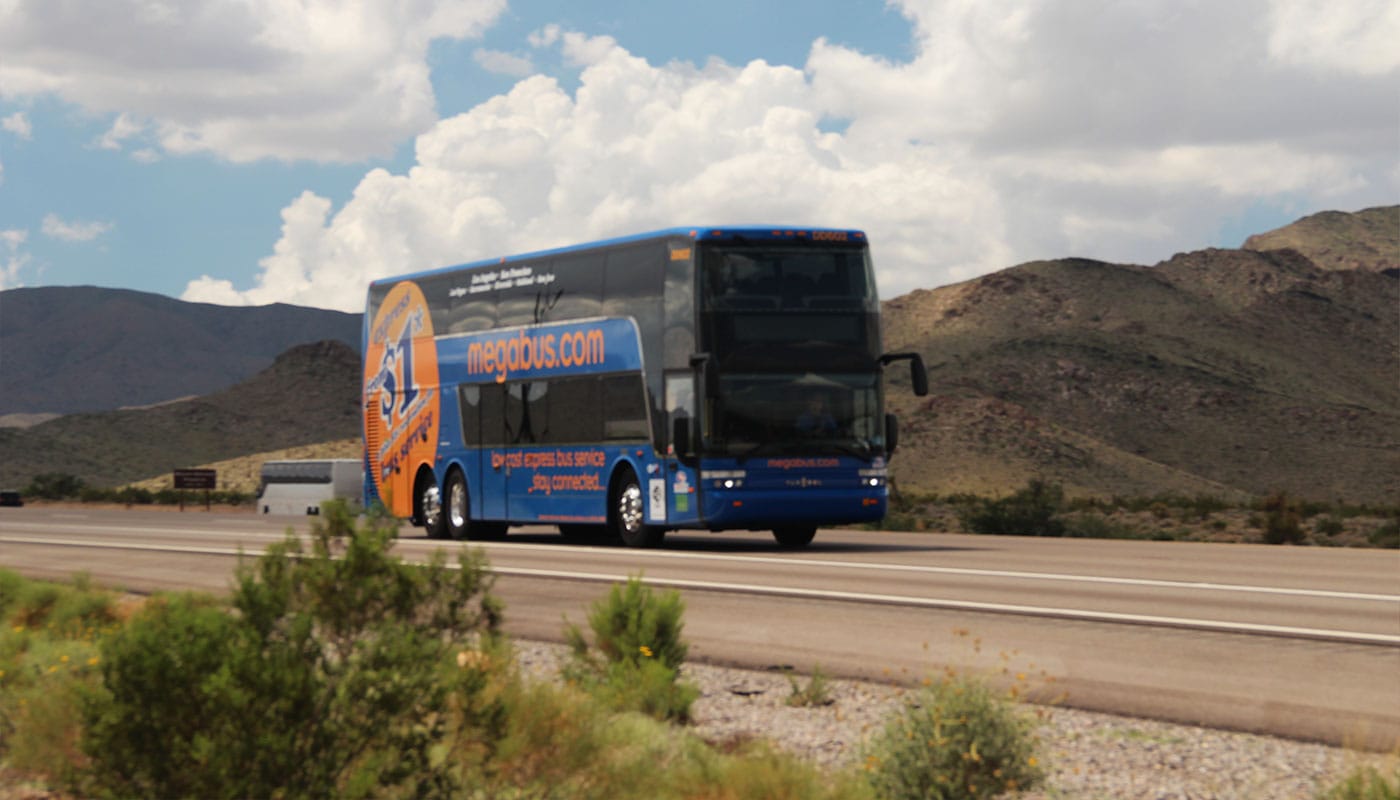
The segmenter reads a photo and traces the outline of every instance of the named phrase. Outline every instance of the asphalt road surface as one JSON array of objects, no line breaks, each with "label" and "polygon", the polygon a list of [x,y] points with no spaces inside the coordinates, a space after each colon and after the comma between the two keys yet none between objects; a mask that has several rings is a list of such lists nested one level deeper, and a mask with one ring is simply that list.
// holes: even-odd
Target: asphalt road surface
[{"label": "asphalt road surface", "polygon": [[[639,574],[650,584],[679,589],[686,602],[685,633],[692,659],[741,667],[791,667],[803,673],[818,665],[831,676],[914,682],[952,667],[1030,686],[1036,699],[1081,708],[1385,750],[1400,742],[1400,552],[1188,543],[1050,539],[823,530],[809,549],[782,551],[766,532],[720,534],[673,532],[659,551],[565,543],[550,527],[515,529],[505,542],[482,544],[498,577],[494,592],[506,601],[507,630],[518,638],[561,640],[565,618],[586,628],[587,607],[613,584]],[[84,571],[100,584],[135,591],[189,588],[226,591],[240,550],[254,556],[291,529],[306,531],[312,518],[259,516],[251,513],[104,510],[81,507],[0,508],[0,566],[36,577],[62,578]],[[460,543],[430,541],[406,526],[396,548],[408,560]]]}]

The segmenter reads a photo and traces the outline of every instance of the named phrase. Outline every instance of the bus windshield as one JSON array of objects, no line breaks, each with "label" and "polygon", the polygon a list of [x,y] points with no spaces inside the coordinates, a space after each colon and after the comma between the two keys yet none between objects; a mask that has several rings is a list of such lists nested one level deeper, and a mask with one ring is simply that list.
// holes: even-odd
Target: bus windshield
[{"label": "bus windshield", "polygon": [[716,405],[710,439],[711,451],[738,457],[787,454],[838,453],[868,459],[884,454],[883,427],[875,373],[752,374],[724,375],[720,381],[720,400]]},{"label": "bus windshield", "polygon": [[884,454],[883,415],[880,405],[878,306],[867,248],[842,244],[728,243],[705,247],[701,261],[701,337],[718,375],[718,395],[710,408],[707,452],[739,457],[778,453],[843,453],[869,459]]}]

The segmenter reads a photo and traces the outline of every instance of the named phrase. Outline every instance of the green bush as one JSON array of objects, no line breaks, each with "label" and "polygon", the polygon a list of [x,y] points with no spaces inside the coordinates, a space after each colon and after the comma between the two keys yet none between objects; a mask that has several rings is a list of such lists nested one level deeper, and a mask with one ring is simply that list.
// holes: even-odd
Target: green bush
[{"label": "green bush", "polygon": [[1071,538],[1112,539],[1141,539],[1147,536],[1131,524],[1114,521],[1093,513],[1080,513],[1066,516],[1063,520],[1064,526],[1064,536]]},{"label": "green bush", "polygon": [[959,517],[965,529],[975,533],[999,535],[1022,535],[1056,537],[1065,535],[1065,525],[1059,515],[1065,504],[1063,489],[1058,485],[1037,479],[1029,482],[1027,486],[1006,498],[993,500],[982,500],[959,511]]},{"label": "green bush", "polygon": [[462,553],[454,570],[439,550],[426,566],[406,564],[388,553],[396,535],[389,522],[374,520],[358,529],[343,504],[331,504],[313,525],[309,553],[292,533],[255,562],[240,564],[232,597],[233,615],[209,598],[181,595],[155,601],[103,645],[103,687],[86,703],[84,748],[93,761],[84,789],[100,795],[178,797],[348,797],[446,794],[453,788],[453,770],[434,754],[446,735],[454,683],[442,679],[452,662],[493,634],[500,618],[480,554]]},{"label": "green bush", "polygon": [[806,686],[802,686],[790,669],[785,672],[792,691],[787,699],[787,705],[797,707],[826,706],[835,703],[829,692],[827,677],[819,665],[815,665]]},{"label": "green bush", "polygon": [[1388,774],[1373,766],[1366,765],[1353,768],[1342,780],[1319,795],[1320,800],[1400,800],[1400,765],[1392,765]]},{"label": "green bush", "polygon": [[636,576],[623,585],[614,585],[607,596],[592,605],[588,618],[601,659],[593,655],[581,630],[575,625],[569,625],[565,633],[572,651],[572,659],[566,670],[566,677],[576,682],[611,707],[642,712],[663,720],[688,721],[691,707],[699,692],[695,687],[679,680],[679,671],[689,649],[682,637],[684,604],[677,591],[655,594]]},{"label": "green bush", "polygon": [[51,500],[58,500],[78,497],[86,487],[85,482],[73,475],[64,473],[44,473],[33,477],[30,483],[23,491],[24,495],[35,498]]},{"label": "green bush", "polygon": [[505,725],[489,759],[479,759],[480,737],[467,737],[465,749],[453,749],[447,757],[454,762],[470,764],[466,797],[475,800],[566,798],[570,800],[654,800],[669,798],[714,798],[718,800],[866,800],[870,790],[850,773],[831,774],[756,742],[729,743],[721,749],[710,746],[689,730],[634,713],[617,714],[595,698],[560,685],[513,680],[506,683],[502,695]]},{"label": "green bush", "polygon": [[867,745],[865,761],[868,779],[877,796],[883,800],[951,800],[955,798],[986,798],[1034,787],[1045,777],[1036,757],[1032,721],[982,682],[964,679],[948,679],[924,689]]},{"label": "green bush", "polygon": [[1346,526],[1341,519],[1333,515],[1329,515],[1318,518],[1314,525],[1314,530],[1318,535],[1330,537],[1334,537],[1344,532]]},{"label": "green bush", "polygon": [[1368,541],[1375,546],[1390,549],[1400,549],[1400,520],[1392,519],[1375,528],[1368,536]]},{"label": "green bush", "polygon": [[114,602],[110,594],[96,589],[81,575],[69,586],[27,580],[12,572],[0,570],[0,705],[0,753],[6,766],[14,772],[58,784],[69,781],[78,760],[82,698],[97,682],[98,648],[94,641],[115,622]]}]

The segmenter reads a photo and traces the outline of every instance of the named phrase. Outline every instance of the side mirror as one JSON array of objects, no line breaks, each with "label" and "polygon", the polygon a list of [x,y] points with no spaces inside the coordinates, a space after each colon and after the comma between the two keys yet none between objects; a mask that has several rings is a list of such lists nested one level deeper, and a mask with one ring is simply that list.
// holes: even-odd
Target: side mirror
[{"label": "side mirror", "polygon": [[699,381],[702,387],[703,395],[706,399],[713,399],[719,396],[719,388],[718,375],[710,367],[711,357],[710,353],[695,353],[690,356],[689,363],[699,374]]},{"label": "side mirror", "polygon": [[893,455],[898,444],[899,436],[899,431],[897,419],[894,414],[885,414],[885,445],[887,458]]},{"label": "side mirror", "polygon": [[920,354],[916,352],[904,352],[902,353],[888,353],[881,356],[879,360],[882,367],[894,361],[901,360],[910,360],[912,388],[916,396],[926,396],[928,392],[928,381],[926,368]]}]

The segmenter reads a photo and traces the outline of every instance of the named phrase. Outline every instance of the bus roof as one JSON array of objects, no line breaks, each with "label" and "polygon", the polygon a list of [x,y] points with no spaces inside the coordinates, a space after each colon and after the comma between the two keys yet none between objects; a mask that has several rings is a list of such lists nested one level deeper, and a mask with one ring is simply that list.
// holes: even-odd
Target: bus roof
[{"label": "bus roof", "polygon": [[823,238],[817,234],[834,235],[829,241],[866,243],[865,234],[862,230],[813,227],[744,225],[740,226],[697,226],[677,227],[573,245],[446,266],[378,279],[371,282],[371,286],[416,279],[452,271],[492,267],[597,248],[663,238],[686,237],[698,241],[754,240],[759,241],[811,241]]}]

